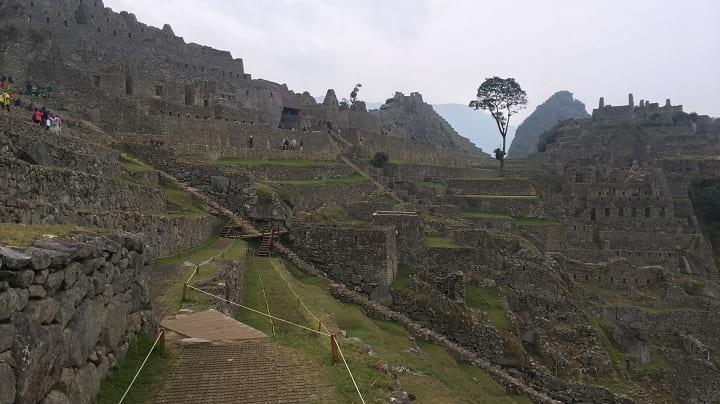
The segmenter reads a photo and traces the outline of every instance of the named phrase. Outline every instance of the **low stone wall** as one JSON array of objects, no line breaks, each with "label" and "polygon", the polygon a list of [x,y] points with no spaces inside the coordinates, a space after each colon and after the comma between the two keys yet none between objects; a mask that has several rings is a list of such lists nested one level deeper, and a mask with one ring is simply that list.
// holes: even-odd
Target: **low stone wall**
[{"label": "low stone wall", "polygon": [[272,183],[271,186],[289,197],[292,203],[294,208],[304,211],[313,211],[327,204],[339,206],[344,206],[361,200],[367,195],[375,190],[375,186],[368,182],[363,183],[328,185],[304,184]]},{"label": "low stone wall", "polygon": [[542,202],[539,198],[530,197],[526,198],[502,197],[483,197],[463,195],[449,195],[442,197],[442,201],[449,204],[456,205],[463,211],[474,212],[486,212],[507,214],[512,216],[527,217],[543,217],[544,213],[543,209]]},{"label": "low stone wall", "polygon": [[455,178],[447,180],[448,193],[453,194],[478,195],[534,195],[535,193],[531,182],[527,179],[513,178],[470,179],[464,178]]},{"label": "low stone wall", "polygon": [[31,206],[40,202],[58,206],[66,206],[73,209],[102,211],[109,210],[144,211],[164,211],[166,207],[166,200],[163,194],[156,189],[137,185],[131,185],[111,179],[59,168],[32,165],[21,160],[0,158],[0,193],[7,206]]},{"label": "low stone wall", "polygon": [[345,164],[339,163],[329,162],[325,166],[302,167],[286,167],[264,166],[248,166],[234,165],[222,166],[234,170],[246,172],[252,174],[257,181],[278,180],[294,180],[317,179],[344,178],[350,177],[354,174],[354,170]]},{"label": "low stone wall", "polygon": [[47,397],[49,402],[90,403],[94,401],[101,381],[126,354],[131,340],[140,332],[154,334],[155,319],[150,307],[146,265],[150,257],[149,252],[138,238],[127,234],[107,237],[88,235],[76,235],[74,240],[37,242],[34,247],[18,250],[0,247],[0,381],[0,403],[37,403]]},{"label": "low stone wall", "polygon": [[369,294],[377,286],[388,286],[397,275],[398,255],[394,228],[390,227],[368,226],[344,226],[324,224],[312,224],[306,223],[296,225],[292,232],[294,243],[294,249],[300,257],[308,261],[327,274],[330,278],[349,285],[353,285]]},{"label": "low stone wall", "polygon": [[466,166],[462,167],[437,165],[417,164],[399,164],[391,163],[386,165],[378,174],[388,182],[420,182],[428,180],[455,178],[490,178],[497,177],[498,173],[496,169],[475,168]]}]

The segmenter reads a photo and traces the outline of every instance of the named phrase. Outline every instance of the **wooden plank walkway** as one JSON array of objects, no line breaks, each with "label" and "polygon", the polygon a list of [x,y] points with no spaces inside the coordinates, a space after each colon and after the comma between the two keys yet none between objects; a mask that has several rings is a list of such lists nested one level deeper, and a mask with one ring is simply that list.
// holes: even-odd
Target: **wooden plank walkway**
[{"label": "wooden plank walkway", "polygon": [[228,341],[234,341],[263,338],[267,337],[266,334],[256,329],[223,314],[215,310],[210,309],[206,311],[189,314],[180,314],[162,321],[161,326],[166,329],[187,337],[203,339],[211,342]]}]

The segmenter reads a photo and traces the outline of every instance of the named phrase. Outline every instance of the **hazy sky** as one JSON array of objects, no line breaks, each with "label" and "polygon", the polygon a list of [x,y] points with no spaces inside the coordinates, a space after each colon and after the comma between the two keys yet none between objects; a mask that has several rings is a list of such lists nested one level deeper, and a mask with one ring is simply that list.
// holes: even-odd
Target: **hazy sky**
[{"label": "hazy sky", "polygon": [[315,96],[323,96],[328,88],[335,88],[339,97],[345,96],[356,82],[364,84],[359,98],[370,101],[383,101],[397,91],[419,91],[430,103],[467,103],[482,80],[493,75],[515,77],[529,94],[529,111],[559,89],[567,89],[585,102],[589,110],[595,107],[600,96],[605,96],[606,103],[617,105],[626,103],[627,93],[634,92],[636,101],[647,99],[662,103],[667,97],[689,110],[720,117],[720,0],[636,0],[568,1],[532,0],[493,2],[482,0],[371,0],[340,1],[334,0],[177,0],[151,1],[133,0],[105,0],[106,6],[135,13],[140,21],[159,27],[168,22],[184,40],[231,51],[233,55],[244,59],[246,74],[286,84],[295,91],[309,91]]}]

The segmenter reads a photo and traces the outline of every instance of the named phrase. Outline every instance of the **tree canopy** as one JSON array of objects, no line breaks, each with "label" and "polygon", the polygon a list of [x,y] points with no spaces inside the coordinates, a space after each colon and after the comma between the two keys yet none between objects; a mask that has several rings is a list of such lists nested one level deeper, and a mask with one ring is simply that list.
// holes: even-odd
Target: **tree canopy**
[{"label": "tree canopy", "polygon": [[527,103],[527,94],[516,81],[513,77],[505,79],[495,76],[485,80],[478,89],[476,99],[471,101],[469,105],[472,108],[485,110],[491,113],[496,122],[500,133],[504,139],[507,134],[511,116],[515,114],[526,107]]}]

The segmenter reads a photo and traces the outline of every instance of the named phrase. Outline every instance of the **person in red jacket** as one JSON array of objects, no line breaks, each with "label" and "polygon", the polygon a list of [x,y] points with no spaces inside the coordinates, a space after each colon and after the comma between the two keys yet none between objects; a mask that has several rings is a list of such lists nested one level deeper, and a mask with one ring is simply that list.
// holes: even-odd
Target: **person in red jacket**
[{"label": "person in red jacket", "polygon": [[42,123],[42,114],[36,107],[35,110],[32,116],[32,121],[39,124]]}]

